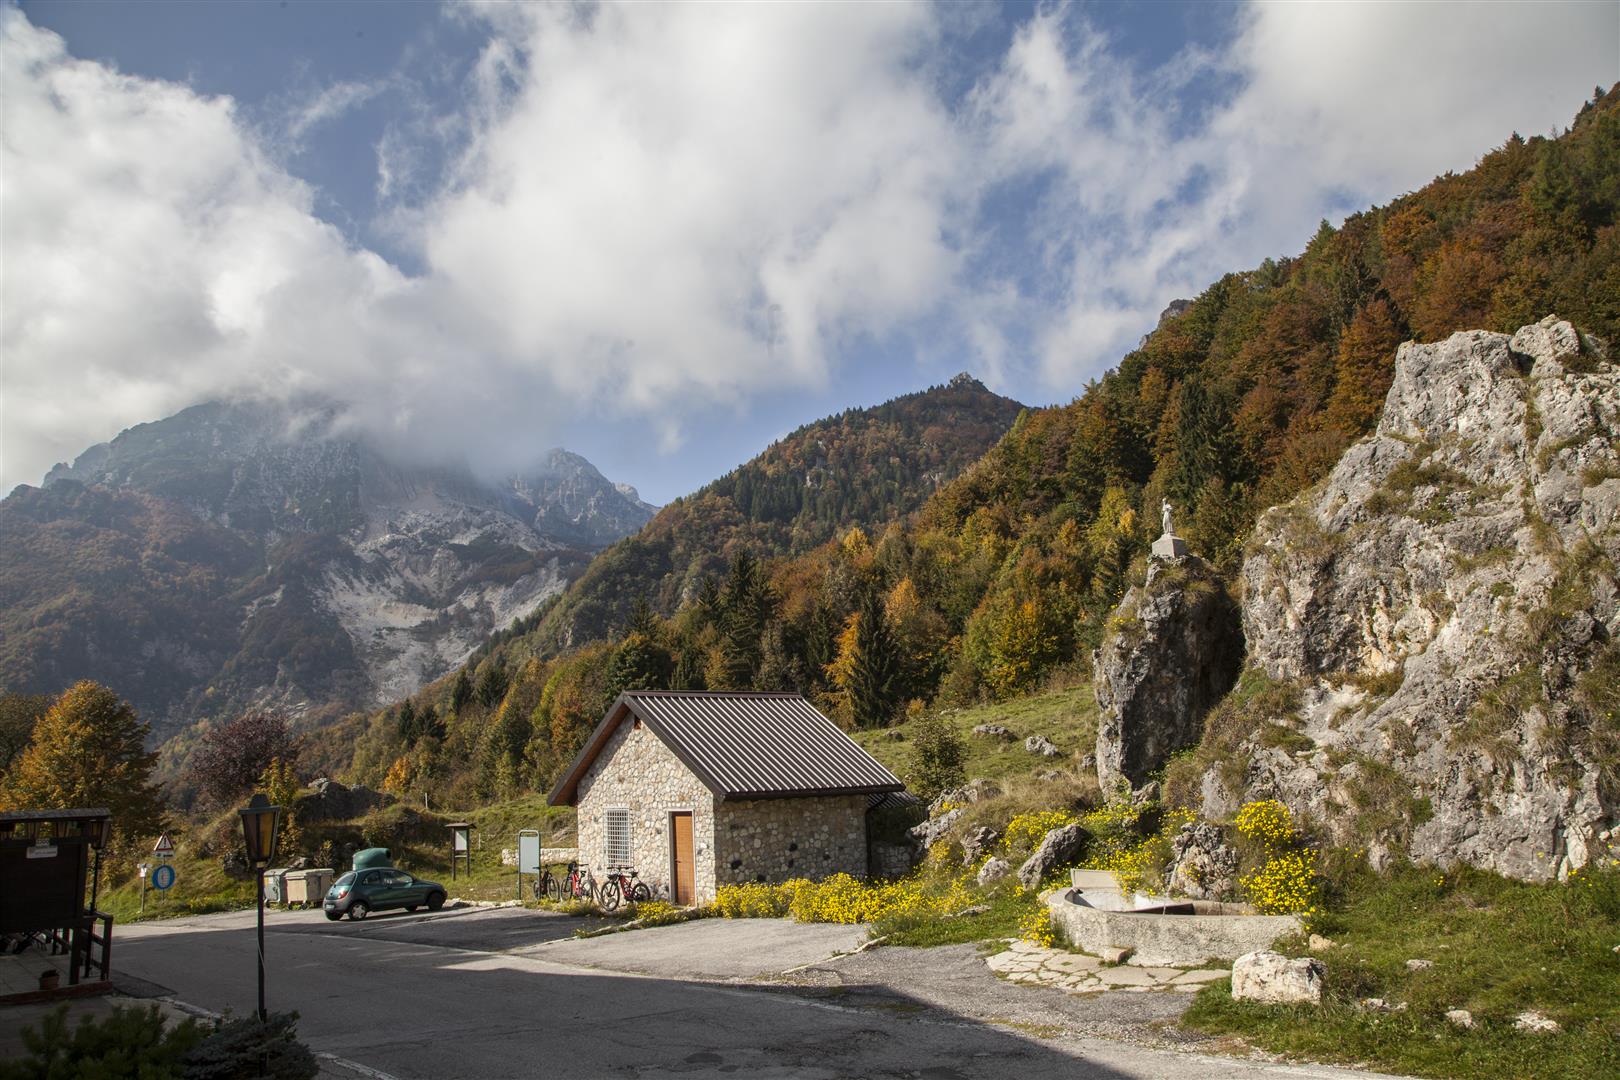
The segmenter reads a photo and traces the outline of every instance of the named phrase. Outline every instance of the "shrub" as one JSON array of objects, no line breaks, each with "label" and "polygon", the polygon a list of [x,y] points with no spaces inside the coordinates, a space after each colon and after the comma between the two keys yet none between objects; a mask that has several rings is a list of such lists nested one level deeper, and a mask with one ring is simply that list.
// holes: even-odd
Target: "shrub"
[{"label": "shrub", "polygon": [[1018,852],[1029,851],[1036,847],[1050,830],[1079,822],[1079,818],[1067,811],[1057,810],[1021,812],[1009,822],[1002,841],[1003,849],[1008,852]]},{"label": "shrub", "polygon": [[1134,893],[1152,885],[1162,877],[1162,872],[1171,855],[1169,836],[1194,817],[1189,811],[1177,809],[1167,813],[1153,803],[1137,805],[1125,799],[1117,799],[1087,813],[1080,822],[1092,835],[1092,845],[1085,862],[1088,868],[1114,872],[1123,890]]},{"label": "shrub", "polygon": [[917,718],[913,725],[913,742],[910,753],[908,774],[911,790],[927,803],[942,792],[961,784],[965,778],[966,749],[960,735],[948,722],[936,714],[925,713]]},{"label": "shrub", "polygon": [[719,886],[713,906],[715,913],[730,918],[766,918],[790,915],[798,921],[847,924],[868,923],[884,919],[900,919],[949,914],[968,905],[973,898],[965,877],[932,888],[917,874],[895,882],[870,883],[861,881],[841,872],[818,882],[796,878],[780,884],[752,883]]},{"label": "shrub", "polygon": [[1323,884],[1318,869],[1318,852],[1305,845],[1290,810],[1277,799],[1252,801],[1241,807],[1233,822],[1239,834],[1260,845],[1265,854],[1265,863],[1241,878],[1240,885],[1251,903],[1263,914],[1294,914],[1310,917],[1320,913]]},{"label": "shrub", "polygon": [[1051,914],[1044,905],[1038,905],[1035,909],[1026,914],[1019,924],[1019,936],[1021,940],[1046,948],[1052,948],[1056,943],[1056,936],[1052,923]]},{"label": "shrub", "polygon": [[1288,846],[1295,842],[1296,832],[1292,813],[1287,806],[1274,798],[1250,802],[1241,807],[1234,820],[1234,826],[1240,834],[1256,840],[1270,850]]},{"label": "shrub", "polygon": [[262,1023],[256,1016],[218,1022],[213,1033],[196,1045],[186,1056],[183,1077],[187,1080],[314,1080],[319,1071],[315,1056],[295,1038],[298,1013],[273,1013]]},{"label": "shrub", "polygon": [[127,1076],[147,1078],[178,1077],[184,1056],[203,1039],[204,1028],[192,1019],[167,1028],[158,1006],[124,1008],[115,1006],[110,1016],[100,1020],[84,1017],[70,1033],[67,1017],[68,1006],[64,1004],[42,1018],[39,1030],[24,1026],[20,1034],[28,1056],[15,1061],[0,1063],[0,1078],[7,1080],[72,1080],[79,1078]]}]

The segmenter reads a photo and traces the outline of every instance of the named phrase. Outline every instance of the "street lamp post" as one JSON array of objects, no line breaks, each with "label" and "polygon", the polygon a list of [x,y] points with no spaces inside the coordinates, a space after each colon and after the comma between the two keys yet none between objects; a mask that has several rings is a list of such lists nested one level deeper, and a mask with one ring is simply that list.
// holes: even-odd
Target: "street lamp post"
[{"label": "street lamp post", "polygon": [[110,816],[93,823],[95,831],[91,838],[95,856],[92,885],[92,895],[89,909],[93,914],[97,909],[99,893],[100,867],[102,851],[110,842],[112,821]]},{"label": "street lamp post", "polygon": [[258,1006],[258,1016],[262,1024],[266,1020],[264,962],[264,873],[273,857],[279,828],[279,820],[282,808],[271,804],[264,794],[258,793],[252,797],[248,806],[240,810],[243,826],[247,860],[254,871],[257,883]]}]

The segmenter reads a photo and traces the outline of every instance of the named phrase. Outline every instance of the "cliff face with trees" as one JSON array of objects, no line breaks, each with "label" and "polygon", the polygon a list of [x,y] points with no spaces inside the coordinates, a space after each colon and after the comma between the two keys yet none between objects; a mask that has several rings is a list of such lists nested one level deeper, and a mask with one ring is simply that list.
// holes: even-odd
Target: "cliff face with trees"
[{"label": "cliff face with trees", "polygon": [[[736,515],[737,480],[726,495],[669,508],[667,548],[687,542],[682,557],[620,580],[616,574],[640,540],[621,545],[586,576],[604,602],[593,622],[559,605],[536,632],[499,638],[464,675],[471,685],[496,675],[507,689],[498,703],[453,705],[449,680],[424,695],[447,720],[444,739],[400,740],[394,713],[354,719],[330,747],[335,761],[358,743],[357,778],[489,793],[545,785],[620,688],[800,689],[852,724],[883,724],[911,701],[958,701],[1015,696],[1090,655],[1127,583],[1139,579],[1161,498],[1175,502],[1180,533],[1230,582],[1258,515],[1322,480],[1351,444],[1372,429],[1392,381],[1397,346],[1479,328],[1510,332],[1552,311],[1611,341],[1620,327],[1620,89],[1584,107],[1570,130],[1558,138],[1512,138],[1467,173],[1441,177],[1423,189],[1320,229],[1301,254],[1224,277],[1163,321],[1141,346],[1068,405],[1024,413],[1000,441],[910,517],[870,530],[851,530],[797,555],[754,561],[759,539],[749,528],[714,530],[697,525],[699,505]],[[789,552],[835,531],[827,524],[789,541]],[[570,635],[559,630],[573,618],[572,651],[553,653]],[[704,587],[702,576],[723,563],[724,578]],[[772,524],[792,538],[791,515]],[[639,583],[614,595],[615,580]],[[654,602],[635,612],[638,594]]]}]

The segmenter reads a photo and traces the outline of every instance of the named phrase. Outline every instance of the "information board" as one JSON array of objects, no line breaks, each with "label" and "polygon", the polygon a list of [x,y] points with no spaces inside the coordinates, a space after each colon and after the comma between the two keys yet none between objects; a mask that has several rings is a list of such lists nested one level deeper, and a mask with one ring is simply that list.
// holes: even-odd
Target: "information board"
[{"label": "information board", "polygon": [[539,874],[541,869],[541,839],[538,831],[524,830],[519,832],[518,863],[518,872],[522,874]]}]

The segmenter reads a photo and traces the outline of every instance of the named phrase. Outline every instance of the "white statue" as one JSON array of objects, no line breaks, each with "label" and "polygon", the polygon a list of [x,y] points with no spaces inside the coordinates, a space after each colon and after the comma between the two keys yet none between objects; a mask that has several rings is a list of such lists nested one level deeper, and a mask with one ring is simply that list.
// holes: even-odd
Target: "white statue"
[{"label": "white statue", "polygon": [[1161,510],[1163,529],[1163,534],[1167,536],[1173,536],[1174,532],[1172,518],[1172,508],[1168,500],[1163,500]]}]

